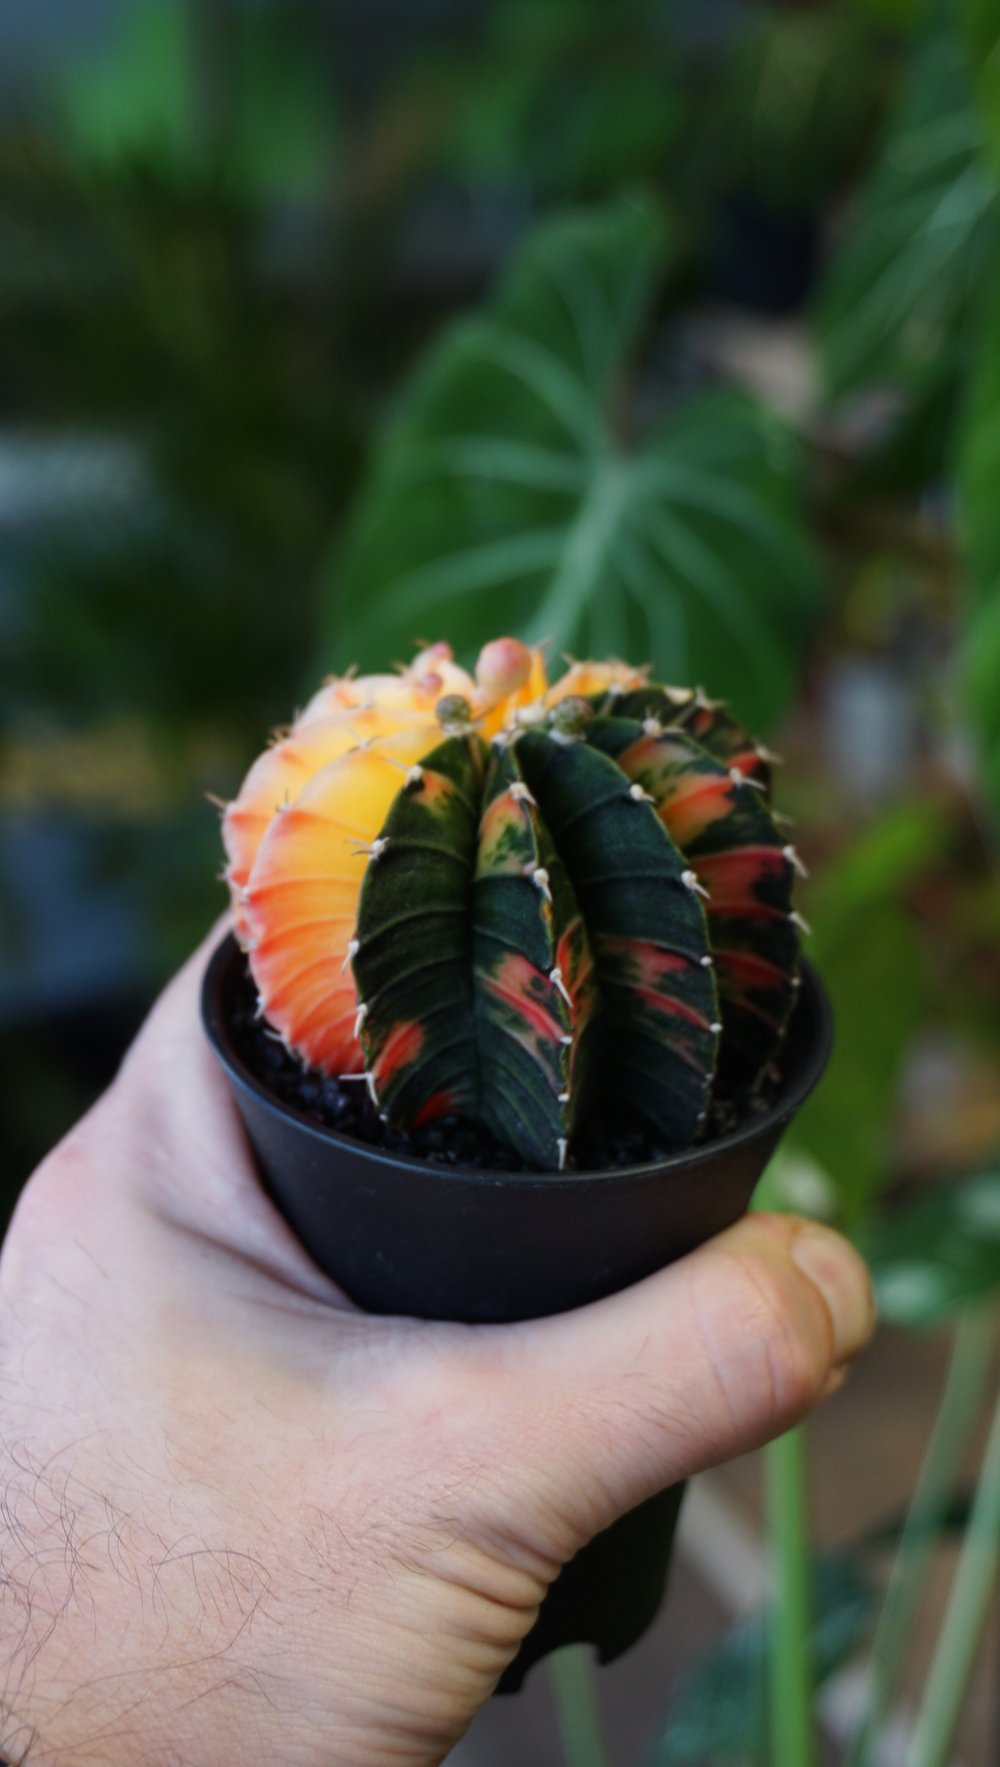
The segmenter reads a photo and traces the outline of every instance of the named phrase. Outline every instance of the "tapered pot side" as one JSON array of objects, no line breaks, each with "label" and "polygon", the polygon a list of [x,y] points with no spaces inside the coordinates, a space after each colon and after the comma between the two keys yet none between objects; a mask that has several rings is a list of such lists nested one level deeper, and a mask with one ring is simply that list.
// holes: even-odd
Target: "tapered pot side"
[{"label": "tapered pot side", "polygon": [[767,1112],[723,1138],[654,1164],[600,1171],[535,1174],[440,1166],[373,1147],[317,1124],[273,1096],[245,1065],[233,1045],[228,1017],[245,961],[234,940],[227,936],[211,959],[203,986],[203,1017],[211,1045],[226,1071],[267,1191],[319,1266],[360,1305],[370,1311],[478,1323],[501,1323],[559,1312],[599,1299],[656,1271],[739,1219],[785,1128],[817,1082],[827,1062],[832,1039],[832,1020],[826,994],[814,969],[803,963],[803,985],[784,1045],[781,1092]]},{"label": "tapered pot side", "polygon": [[[316,1262],[355,1302],[369,1311],[474,1323],[504,1323],[555,1313],[598,1300],[651,1274],[700,1245],[741,1217],[781,1135],[820,1078],[832,1045],[832,1018],[826,993],[815,970],[803,962],[801,990],[783,1047],[781,1088],[771,1108],[729,1135],[654,1164],[598,1171],[538,1174],[443,1167],[373,1147],[324,1127],[271,1095],[239,1058],[229,1024],[245,959],[230,935],[216,949],[205,975],[201,1007],[208,1038],[228,1078],[267,1192]],[[552,1649],[573,1641],[592,1641],[607,1662],[632,1645],[652,1620],[662,1595],[680,1494],[678,1487],[636,1510],[577,1556],[547,1596],[540,1619],[500,1686],[515,1691],[529,1666]]]}]

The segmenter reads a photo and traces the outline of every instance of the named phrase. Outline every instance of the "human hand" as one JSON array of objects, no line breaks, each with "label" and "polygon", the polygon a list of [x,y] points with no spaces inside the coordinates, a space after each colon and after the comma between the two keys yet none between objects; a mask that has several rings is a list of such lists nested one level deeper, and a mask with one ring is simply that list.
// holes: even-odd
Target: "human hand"
[{"label": "human hand", "polygon": [[872,1302],[864,1265],[837,1234],[790,1217],[754,1215],[664,1272],[579,1312],[524,1324],[470,1327],[364,1315],[318,1272],[259,1187],[229,1094],[202,1035],[196,1004],[207,944],[160,998],[110,1090],[34,1174],[20,1202],[0,1260],[0,1404],[3,1597],[0,1624],[0,1753],[35,1767],[226,1767],[257,1759],[304,1767],[433,1767],[458,1740],[532,1625],[549,1581],[586,1540],[655,1491],[779,1434],[835,1388],[872,1329]]}]

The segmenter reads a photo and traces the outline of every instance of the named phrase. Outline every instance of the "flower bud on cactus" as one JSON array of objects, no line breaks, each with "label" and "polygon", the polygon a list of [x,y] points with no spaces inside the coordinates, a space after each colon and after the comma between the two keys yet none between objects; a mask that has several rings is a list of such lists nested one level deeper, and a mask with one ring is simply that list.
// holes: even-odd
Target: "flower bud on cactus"
[{"label": "flower bud on cactus", "polygon": [[514,638],[501,638],[488,643],[481,652],[476,665],[476,681],[482,693],[493,700],[509,695],[525,685],[532,672],[532,655],[527,646]]},{"label": "flower bud on cactus", "polygon": [[704,1133],[713,1085],[750,1087],[778,1050],[798,987],[798,920],[790,901],[798,860],[769,808],[770,758],[723,707],[699,690],[664,687],[625,663],[575,663],[555,686],[547,686],[539,654],[504,638],[485,647],[472,679],[456,666],[447,647],[433,646],[399,675],[329,683],[286,735],[257,761],[223,820],[230,886],[262,1013],[292,1051],[329,1075],[364,1073],[380,1113],[403,1132],[454,1115],[480,1124],[531,1167],[561,1169],[593,1117],[645,1125],[662,1148],[678,1152]]}]

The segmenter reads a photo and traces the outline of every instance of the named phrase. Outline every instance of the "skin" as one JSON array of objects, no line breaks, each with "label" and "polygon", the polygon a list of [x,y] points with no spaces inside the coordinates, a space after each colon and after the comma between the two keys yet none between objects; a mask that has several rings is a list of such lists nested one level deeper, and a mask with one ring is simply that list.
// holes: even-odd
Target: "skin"
[{"label": "skin", "polygon": [[530,1627],[551,1578],[584,1542],[650,1493],[777,1435],[833,1390],[873,1327],[866,1270],[839,1235],[790,1217],[753,1216],[662,1274],[577,1313],[510,1327],[469,1327],[365,1316],[317,1271],[259,1189],[228,1094],[199,1028],[196,999],[207,943],[160,998],[110,1090],[36,1171],[22,1197],[0,1261],[0,1554],[0,1754],[41,1767],[217,1767],[260,1758],[293,1767],[433,1767],[460,1738]]}]

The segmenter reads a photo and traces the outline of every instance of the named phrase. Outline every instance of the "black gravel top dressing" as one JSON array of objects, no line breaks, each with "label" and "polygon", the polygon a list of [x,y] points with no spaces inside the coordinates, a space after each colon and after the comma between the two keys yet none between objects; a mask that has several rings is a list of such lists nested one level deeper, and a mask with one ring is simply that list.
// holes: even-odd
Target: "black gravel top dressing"
[{"label": "black gravel top dressing", "polygon": [[[446,1116],[406,1134],[381,1121],[363,1079],[329,1078],[289,1053],[275,1031],[256,1016],[256,990],[245,968],[230,1003],[230,1027],[235,1047],[248,1069],[272,1094],[318,1124],[395,1154],[426,1159],[429,1163],[503,1171],[526,1171],[524,1162],[480,1124],[455,1116]],[[678,1150],[665,1148],[641,1122],[608,1122],[595,1115],[587,1124],[567,1162],[567,1170],[600,1170],[658,1162]],[[779,1070],[771,1067],[752,1089],[725,1091],[714,1098],[704,1138],[707,1142],[732,1132],[764,1113],[774,1101],[780,1080]]]}]

